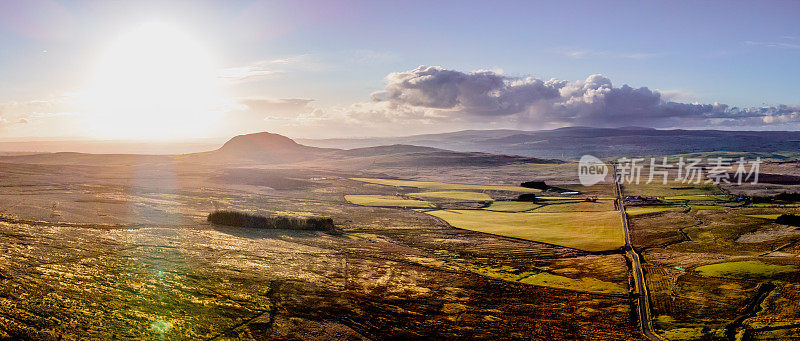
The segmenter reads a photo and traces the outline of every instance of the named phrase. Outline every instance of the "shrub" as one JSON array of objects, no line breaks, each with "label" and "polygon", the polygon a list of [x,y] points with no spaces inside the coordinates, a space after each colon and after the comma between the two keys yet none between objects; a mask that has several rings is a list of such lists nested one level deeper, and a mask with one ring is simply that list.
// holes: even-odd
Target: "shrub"
[{"label": "shrub", "polygon": [[792,214],[783,214],[776,219],[776,223],[781,224],[795,226],[800,226],[800,216],[799,216]]},{"label": "shrub", "polygon": [[536,198],[535,194],[527,193],[525,194],[523,194],[519,195],[517,201],[530,201],[532,202],[536,200]]},{"label": "shrub", "polygon": [[309,218],[301,218],[282,216],[262,216],[233,211],[216,211],[209,214],[207,220],[214,224],[239,227],[267,229],[311,230],[333,232],[337,230],[331,218],[319,218],[315,217]]}]

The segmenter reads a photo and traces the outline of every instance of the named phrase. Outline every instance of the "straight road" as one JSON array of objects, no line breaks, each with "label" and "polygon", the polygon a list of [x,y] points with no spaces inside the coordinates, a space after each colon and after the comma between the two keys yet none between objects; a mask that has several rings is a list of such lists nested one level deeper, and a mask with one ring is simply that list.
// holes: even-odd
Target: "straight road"
[{"label": "straight road", "polygon": [[649,339],[655,341],[661,341],[661,339],[652,332],[650,322],[649,296],[639,256],[634,249],[630,241],[628,223],[624,205],[621,187],[616,175],[615,167],[613,175],[618,199],[619,207],[624,228],[625,242],[625,250],[630,257],[632,261],[635,279],[638,295],[638,312],[642,333]]}]

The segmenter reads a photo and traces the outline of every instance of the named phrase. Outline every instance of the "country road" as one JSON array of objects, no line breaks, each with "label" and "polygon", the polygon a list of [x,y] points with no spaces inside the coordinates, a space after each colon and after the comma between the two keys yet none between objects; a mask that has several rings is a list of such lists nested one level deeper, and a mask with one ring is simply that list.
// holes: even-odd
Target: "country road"
[{"label": "country road", "polygon": [[625,250],[630,257],[632,261],[638,296],[638,312],[642,333],[651,340],[658,341],[662,340],[652,332],[650,324],[649,294],[641,265],[639,256],[634,249],[631,243],[627,218],[622,193],[621,186],[616,175],[616,168],[613,168],[614,172],[613,176],[615,184],[624,231],[625,237]]}]

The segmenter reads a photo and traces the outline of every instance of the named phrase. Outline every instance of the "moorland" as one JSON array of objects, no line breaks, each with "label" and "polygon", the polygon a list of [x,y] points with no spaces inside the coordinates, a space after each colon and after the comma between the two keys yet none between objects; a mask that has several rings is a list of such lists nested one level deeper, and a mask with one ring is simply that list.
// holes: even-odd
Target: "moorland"
[{"label": "moorland", "polygon": [[[579,185],[575,161],[400,145],[343,149],[305,146],[279,135],[263,133],[235,137],[215,151],[177,155],[90,154],[72,153],[18,154],[0,157],[0,312],[0,339],[164,338],[169,339],[542,339],[644,340],[637,311],[637,296],[631,262],[624,251],[625,239],[612,176],[589,188]],[[627,206],[631,243],[642,258],[650,305],[649,324],[660,339],[784,339],[798,334],[800,311],[795,303],[800,292],[800,229],[774,221],[780,215],[798,212],[798,202],[746,199],[799,191],[797,184],[777,181],[759,184],[622,184],[623,195],[659,198],[656,204]],[[220,225],[207,221],[209,213],[222,210],[301,219],[331,219],[339,232]],[[762,173],[800,177],[798,163],[773,159],[762,166]],[[545,181],[546,189],[519,186],[528,181]]]}]

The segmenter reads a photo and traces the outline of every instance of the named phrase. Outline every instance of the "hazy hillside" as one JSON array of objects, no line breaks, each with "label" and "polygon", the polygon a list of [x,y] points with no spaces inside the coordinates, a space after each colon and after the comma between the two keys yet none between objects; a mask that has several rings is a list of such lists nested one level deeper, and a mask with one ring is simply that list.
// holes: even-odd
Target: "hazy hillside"
[{"label": "hazy hillside", "polygon": [[393,144],[405,144],[439,148],[467,152],[482,152],[500,154],[510,154],[546,158],[578,158],[586,153],[602,157],[677,154],[713,151],[760,152],[797,151],[800,147],[800,132],[774,131],[731,131],[709,130],[660,130],[638,127],[608,128],[570,127],[552,130],[538,131],[503,130],[469,130],[450,133],[418,135],[405,137],[386,138],[298,140],[299,142],[310,146],[344,148],[354,148]]}]

